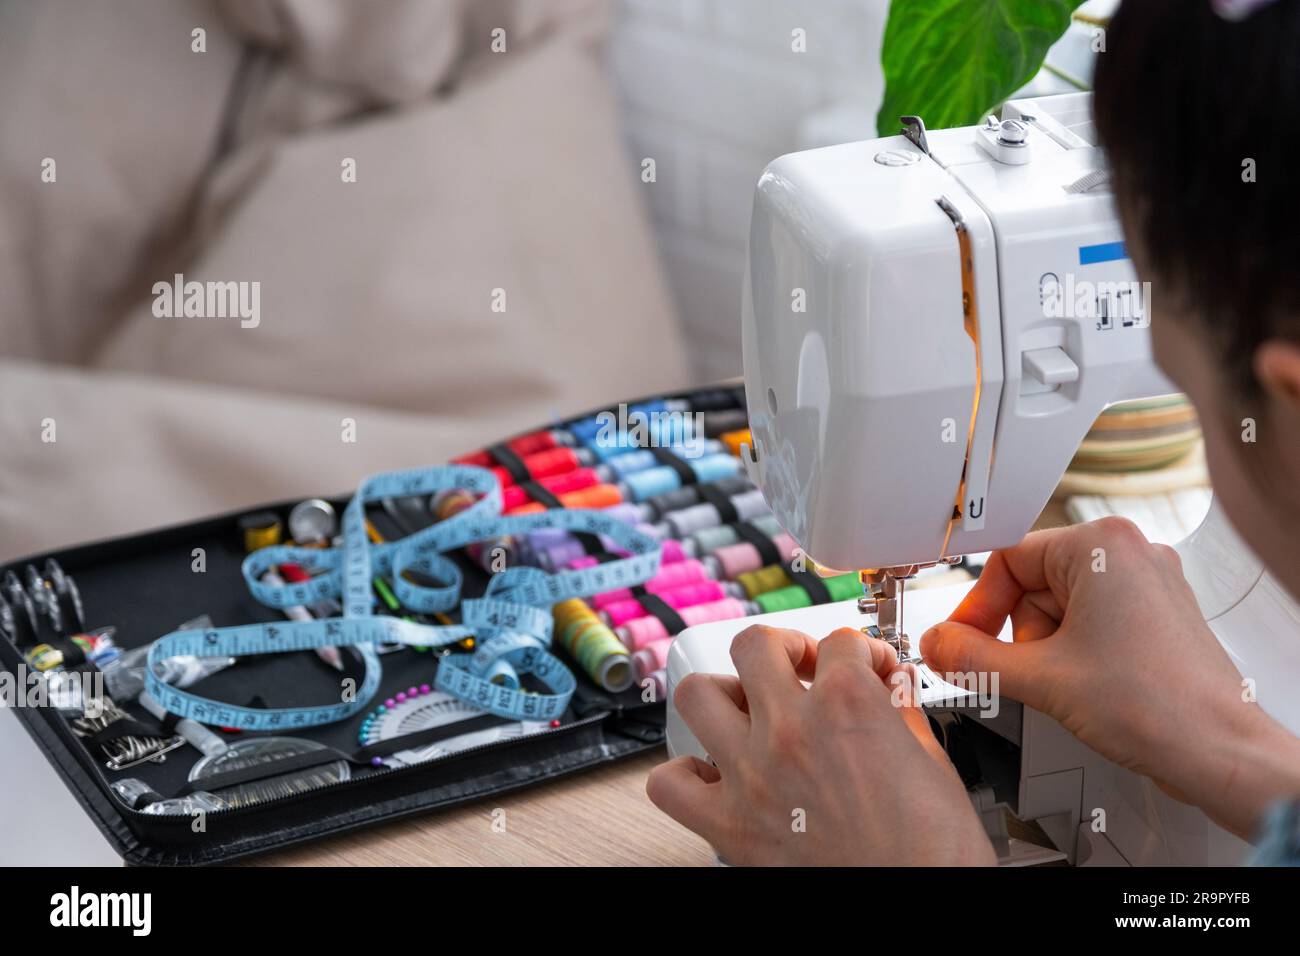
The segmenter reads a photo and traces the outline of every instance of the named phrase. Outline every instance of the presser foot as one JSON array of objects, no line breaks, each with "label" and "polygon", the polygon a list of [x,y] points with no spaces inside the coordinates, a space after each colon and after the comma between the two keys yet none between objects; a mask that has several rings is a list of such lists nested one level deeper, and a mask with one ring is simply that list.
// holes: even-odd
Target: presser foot
[{"label": "presser foot", "polygon": [[882,630],[877,624],[869,624],[860,629],[864,634],[883,641],[891,646],[896,652],[897,658],[900,663],[918,663],[921,658],[913,656],[909,639],[907,634],[893,629],[887,632]]},{"label": "presser foot", "polygon": [[870,636],[883,640],[895,649],[899,663],[914,663],[920,660],[912,651],[909,639],[903,627],[903,607],[906,581],[914,576],[922,569],[939,563],[953,565],[960,563],[961,557],[945,557],[936,562],[921,564],[862,570],[859,574],[865,595],[857,600],[859,613],[875,616],[875,621],[860,629]]},{"label": "presser foot", "polygon": [[917,573],[917,566],[864,570],[859,573],[865,594],[857,600],[859,613],[875,616],[875,621],[861,628],[864,633],[884,641],[894,648],[900,662],[912,661],[910,643],[902,626],[902,616],[905,581]]}]

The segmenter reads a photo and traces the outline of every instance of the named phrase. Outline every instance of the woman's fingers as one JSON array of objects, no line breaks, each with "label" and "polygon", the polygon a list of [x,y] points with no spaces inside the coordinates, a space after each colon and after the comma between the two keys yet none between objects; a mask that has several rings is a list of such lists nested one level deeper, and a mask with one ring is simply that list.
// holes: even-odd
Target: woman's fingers
[{"label": "woman's fingers", "polygon": [[731,655],[744,690],[750,713],[755,716],[778,712],[796,696],[805,692],[801,679],[811,679],[818,655],[817,644],[808,635],[792,630],[753,625],[736,635],[731,646]]},{"label": "woman's fingers", "polygon": [[1027,593],[1052,591],[1049,581],[1054,576],[1049,565],[1053,548],[1057,546],[1062,536],[1071,534],[1074,529],[1062,528],[1030,533],[1017,546],[993,552],[974,586],[950,617],[952,621],[968,625],[991,635],[997,635],[1006,620]]},{"label": "woman's fingers", "polygon": [[711,757],[720,764],[727,764],[738,751],[749,731],[750,719],[743,709],[746,699],[738,678],[732,676],[701,673],[688,674],[675,688],[672,701],[678,713]]},{"label": "woman's fingers", "polygon": [[815,674],[818,679],[824,678],[828,673],[843,669],[856,669],[864,679],[873,674],[882,680],[890,674],[898,664],[897,655],[893,648],[884,641],[873,638],[854,628],[844,627],[833,632],[822,641],[818,648]]},{"label": "woman's fingers", "polygon": [[924,660],[940,678],[947,679],[946,675],[964,675],[974,673],[997,673],[999,692],[1041,710],[1044,685],[1042,669],[1051,650],[1051,642],[1005,643],[977,628],[964,624],[947,621],[930,628],[922,637],[920,649]]},{"label": "woman's fingers", "polygon": [[1019,642],[1039,640],[1051,636],[1060,628],[1063,612],[1054,596],[1049,591],[1037,591],[1024,594],[1011,613],[1013,640]]},{"label": "woman's fingers", "polygon": [[694,756],[683,756],[654,767],[647,780],[646,793],[652,803],[679,823],[713,843],[710,835],[716,833],[723,818],[719,788],[715,786],[720,778],[718,769]]}]

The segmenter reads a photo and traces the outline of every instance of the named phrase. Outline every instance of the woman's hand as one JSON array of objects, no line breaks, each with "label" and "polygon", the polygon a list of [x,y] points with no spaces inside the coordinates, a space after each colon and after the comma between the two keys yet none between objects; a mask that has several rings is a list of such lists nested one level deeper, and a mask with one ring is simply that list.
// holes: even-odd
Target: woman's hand
[{"label": "woman's hand", "polygon": [[[1300,742],[1260,710],[1225,651],[1204,622],[1174,550],[1149,543],[1131,521],[1109,517],[1093,523],[1031,534],[1017,547],[994,553],[974,588],[950,618],[921,637],[921,653],[938,675],[997,671],[1000,691],[1052,717],[1109,760],[1152,778],[1171,795],[1201,807],[1224,827],[1248,837],[1269,801],[1300,794]],[[1009,615],[1015,644],[995,639]]]},{"label": "woman's hand", "polygon": [[892,647],[849,628],[838,630],[819,643],[796,631],[753,625],[735,637],[730,651],[739,677],[693,673],[677,686],[673,702],[714,762],[683,756],[654,769],[646,793],[659,808],[706,839],[726,863],[828,865],[905,864],[995,864],[994,852],[960,780],[913,698],[915,669],[898,663]]}]

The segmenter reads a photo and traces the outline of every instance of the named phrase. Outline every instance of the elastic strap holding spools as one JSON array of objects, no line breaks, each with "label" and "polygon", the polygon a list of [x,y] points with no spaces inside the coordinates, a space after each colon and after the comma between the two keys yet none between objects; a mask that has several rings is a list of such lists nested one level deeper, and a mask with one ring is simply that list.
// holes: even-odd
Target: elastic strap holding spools
[{"label": "elastic strap holding spools", "polygon": [[686,622],[674,608],[656,594],[649,592],[645,592],[636,598],[648,614],[656,618],[664,627],[668,634],[678,634],[687,627]]},{"label": "elastic strap holding spools", "polygon": [[519,483],[520,487],[525,491],[532,500],[541,504],[548,509],[556,509],[564,507],[562,500],[538,481],[529,480]]},{"label": "elastic strap holding spools", "polygon": [[814,572],[806,570],[798,570],[789,564],[785,568],[787,575],[793,583],[801,587],[809,596],[813,604],[823,604],[828,603],[833,599],[824,581]]},{"label": "elastic strap holding spools", "polygon": [[508,472],[516,484],[523,484],[531,480],[532,476],[523,459],[508,444],[499,443],[491,446],[487,450],[489,455],[503,468]]},{"label": "elastic strap holding spools", "polygon": [[669,449],[661,447],[654,447],[650,449],[655,458],[662,465],[672,468],[677,474],[682,485],[695,484],[698,480],[695,472],[683,458]]},{"label": "elastic strap holding spools", "polygon": [[782,555],[776,543],[770,536],[749,522],[736,522],[733,527],[739,537],[744,541],[751,544],[757,550],[763,567],[786,562],[788,555]]}]

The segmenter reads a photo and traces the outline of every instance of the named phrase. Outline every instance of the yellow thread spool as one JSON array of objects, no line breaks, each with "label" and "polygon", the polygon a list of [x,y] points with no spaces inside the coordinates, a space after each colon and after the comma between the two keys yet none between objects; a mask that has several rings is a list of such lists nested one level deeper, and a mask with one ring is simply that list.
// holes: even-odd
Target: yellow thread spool
[{"label": "yellow thread spool", "polygon": [[614,633],[581,598],[572,598],[553,606],[554,638],[590,677],[607,691],[614,693],[625,690],[633,684],[634,674],[630,653]]},{"label": "yellow thread spool", "polygon": [[282,539],[282,525],[276,514],[267,512],[249,515],[242,518],[238,523],[243,535],[243,544],[247,554],[262,548],[280,544]]},{"label": "yellow thread spool", "polygon": [[782,565],[769,565],[757,571],[747,572],[737,575],[736,581],[741,584],[749,598],[753,599],[762,594],[781,588],[791,586],[791,582]]}]

